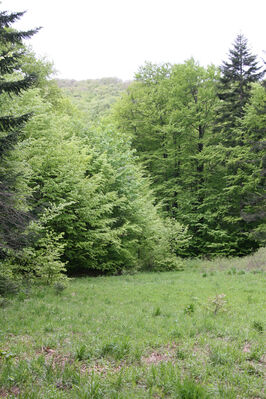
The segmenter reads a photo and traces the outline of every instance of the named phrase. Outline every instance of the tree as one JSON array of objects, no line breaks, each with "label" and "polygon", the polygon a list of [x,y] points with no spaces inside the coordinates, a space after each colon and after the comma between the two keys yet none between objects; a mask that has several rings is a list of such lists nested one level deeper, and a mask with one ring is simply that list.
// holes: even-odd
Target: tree
[{"label": "tree", "polygon": [[229,50],[229,61],[222,64],[221,71],[221,76],[218,86],[218,96],[220,100],[217,106],[216,115],[216,122],[214,126],[212,141],[207,156],[212,167],[210,178],[212,182],[209,186],[208,193],[208,206],[203,210],[209,219],[209,225],[217,226],[215,230],[211,245],[213,250],[226,255],[244,255],[253,251],[258,247],[258,243],[250,234],[254,228],[254,224],[248,217],[244,218],[247,196],[250,196],[251,181],[250,176],[254,176],[255,171],[253,166],[260,163],[253,150],[253,161],[249,160],[251,156],[252,139],[247,136],[252,132],[244,127],[243,122],[252,93],[252,85],[261,79],[264,73],[260,68],[256,60],[256,56],[251,54],[248,48],[247,41],[243,35],[238,35],[234,43],[233,48]]},{"label": "tree", "polygon": [[192,58],[183,64],[171,66],[167,65],[159,66],[148,64],[140,69],[136,81],[129,88],[127,93],[114,109],[114,118],[117,124],[118,128],[131,136],[133,147],[137,150],[137,154],[151,176],[153,182],[152,186],[156,194],[157,203],[163,203],[164,215],[172,217],[188,228],[188,232],[192,237],[187,255],[198,254],[205,246],[206,227],[202,210],[206,189],[205,184],[209,170],[204,158],[205,147],[209,144],[213,125],[216,97],[217,69],[212,66],[206,69],[197,64]]},{"label": "tree", "polygon": [[221,102],[217,110],[217,118],[216,131],[222,133],[223,135],[221,139],[228,145],[234,144],[234,139],[232,136],[232,129],[238,127],[240,119],[244,116],[244,108],[250,98],[252,83],[259,81],[263,77],[264,73],[258,65],[258,63],[256,55],[252,55],[248,47],[247,39],[242,35],[238,35],[233,45],[233,48],[229,50],[229,61],[224,61],[221,67],[221,75],[220,82],[218,86],[218,95],[221,101]]},{"label": "tree", "polygon": [[[110,128],[103,127],[87,132],[87,136],[83,137],[84,126],[79,130],[79,123],[73,123],[75,116],[56,111],[46,103],[41,103],[37,96],[34,101],[39,110],[27,125],[25,132],[28,138],[24,143],[21,154],[31,166],[32,171],[30,182],[33,192],[33,209],[43,212],[47,208],[55,206],[63,209],[47,224],[47,228],[59,235],[63,234],[64,253],[62,260],[68,262],[67,268],[71,273],[83,272],[117,273],[124,269],[142,268],[174,268],[178,263],[167,236],[167,229],[153,204],[153,199],[147,179],[143,178],[140,168],[136,164],[129,142]],[[180,235],[185,240],[185,234],[180,227]]]},{"label": "tree", "polygon": [[265,136],[266,130],[266,87],[259,84],[255,84],[252,89],[250,102],[245,106],[245,113],[241,127],[244,137],[244,146],[245,150],[243,158],[244,165],[249,165],[249,170],[246,175],[245,186],[244,184],[246,194],[243,200],[243,206],[241,212],[242,218],[251,225],[250,232],[250,236],[258,242],[260,246],[265,245],[266,241],[266,196],[265,192],[266,174]]},{"label": "tree", "polygon": [[[232,51],[232,65],[227,63],[220,81],[219,72],[215,67],[202,68],[193,60],[189,60],[183,64],[170,67],[146,64],[136,76],[136,80],[128,89],[127,93],[115,107],[113,115],[119,129],[130,135],[137,154],[151,176],[156,197],[158,203],[163,203],[164,216],[170,216],[186,227],[191,238],[186,252],[181,254],[191,256],[206,255],[210,256],[221,255],[231,256],[248,254],[258,248],[258,242],[250,232],[255,231],[259,234],[257,227],[261,224],[263,197],[262,192],[262,144],[263,108],[254,117],[255,106],[248,105],[252,94],[252,83],[262,76],[253,57],[245,50],[246,42],[243,38],[239,37],[237,42],[240,55],[237,60],[236,50]],[[253,115],[254,131],[248,123],[246,112]],[[221,110],[221,122],[217,130],[217,109]],[[255,150],[255,140],[260,140],[260,150]],[[254,140],[258,128],[254,126],[254,121],[262,127]],[[226,88],[221,91],[222,79]],[[253,197],[252,190],[260,194]],[[257,220],[250,221],[257,213]],[[256,212],[254,200],[258,206]],[[252,204],[254,212],[250,209]]]},{"label": "tree", "polygon": [[[239,127],[232,130],[234,137],[235,145],[226,146],[223,142],[210,146],[208,156],[212,166],[211,183],[208,190],[209,194],[209,203],[204,213],[208,214],[209,222],[217,226],[216,233],[212,242],[213,249],[217,248],[222,253],[233,256],[249,254],[265,243],[265,117],[265,108],[266,104],[265,89],[260,83],[252,84],[250,99],[244,108],[244,115],[239,122]],[[216,154],[215,159],[212,154]]]},{"label": "tree", "polygon": [[6,109],[5,100],[7,96],[11,97],[18,96],[24,91],[33,86],[38,78],[35,74],[26,74],[21,71],[21,61],[24,51],[22,40],[32,37],[38,30],[16,31],[10,27],[14,22],[23,16],[24,12],[12,13],[2,11],[0,14],[0,101],[1,105],[0,124],[0,241],[0,257],[4,257],[4,249],[16,249],[21,247],[25,242],[23,231],[28,221],[28,217],[25,206],[25,198],[21,198],[17,191],[16,184],[19,174],[19,170],[13,169],[9,161],[10,152],[18,141],[23,127],[30,117],[30,113],[25,113],[18,115],[11,114],[11,109]]}]

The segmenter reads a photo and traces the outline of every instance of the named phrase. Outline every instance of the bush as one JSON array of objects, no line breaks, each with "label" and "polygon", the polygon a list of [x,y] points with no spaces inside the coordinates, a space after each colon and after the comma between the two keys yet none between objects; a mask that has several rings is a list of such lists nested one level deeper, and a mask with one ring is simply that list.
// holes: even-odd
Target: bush
[{"label": "bush", "polygon": [[0,296],[14,295],[18,293],[21,287],[21,277],[17,272],[17,266],[14,259],[15,258],[10,257],[5,259],[4,261],[0,262]]},{"label": "bush", "polygon": [[40,217],[38,221],[31,222],[28,228],[28,234],[33,237],[33,245],[24,248],[20,255],[20,259],[16,259],[19,266],[19,272],[23,274],[27,279],[33,281],[37,280],[42,283],[50,285],[67,279],[64,273],[66,271],[65,264],[61,259],[66,244],[63,241],[63,233],[55,233],[52,228],[49,227],[49,222],[61,213],[66,205],[56,206],[51,204]]},{"label": "bush", "polygon": [[0,277],[0,294],[1,296],[5,296],[10,294],[14,294],[18,293],[20,287],[18,283],[18,282],[15,281],[9,278],[2,275]]}]

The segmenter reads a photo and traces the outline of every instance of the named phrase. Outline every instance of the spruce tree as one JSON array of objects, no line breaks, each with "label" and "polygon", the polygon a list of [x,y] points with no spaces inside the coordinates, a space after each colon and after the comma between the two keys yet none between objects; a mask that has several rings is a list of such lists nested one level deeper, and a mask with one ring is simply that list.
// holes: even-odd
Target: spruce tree
[{"label": "spruce tree", "polygon": [[[18,196],[16,190],[16,183],[17,177],[20,172],[13,170],[8,161],[9,156],[12,149],[18,141],[23,127],[25,123],[30,117],[30,113],[25,113],[21,115],[14,115],[11,110],[8,112],[1,110],[0,117],[0,258],[5,256],[5,249],[19,249],[25,242],[25,237],[23,237],[23,231],[28,221],[28,216],[19,204],[23,202]],[[12,24],[23,16],[25,12],[10,13],[1,10],[0,15],[0,103],[4,105],[6,96],[12,97],[18,95],[35,84],[37,76],[33,74],[24,74],[21,69],[24,52],[23,39],[27,39],[34,35],[39,29],[35,29],[26,31],[17,31],[12,28]]]},{"label": "spruce tree", "polygon": [[244,108],[250,97],[252,83],[259,81],[263,76],[264,73],[258,65],[257,59],[256,55],[252,55],[248,47],[247,39],[243,35],[239,34],[233,44],[233,48],[229,50],[229,61],[224,61],[221,67],[221,76],[218,88],[218,96],[221,101],[217,114],[216,131],[223,133],[223,136],[219,138],[225,142],[223,143],[230,145],[235,144],[232,131],[235,128],[239,126],[239,123],[244,114]]},{"label": "spruce tree", "polygon": [[[212,184],[209,189],[210,198],[215,198],[215,202],[210,201],[209,213],[214,225],[218,226],[217,244],[221,245],[225,254],[234,255],[244,255],[253,251],[258,247],[258,243],[250,234],[256,225],[245,215],[246,202],[250,202],[250,188],[252,184],[247,185],[248,175],[253,176],[255,166],[260,162],[255,153],[251,150],[252,144],[248,135],[253,135],[253,131],[243,128],[243,120],[252,95],[252,88],[255,82],[260,81],[264,73],[259,66],[255,55],[252,55],[248,48],[247,41],[243,35],[238,35],[234,43],[233,48],[229,50],[229,60],[221,65],[221,77],[218,86],[218,95],[220,102],[217,108],[217,114],[209,156],[211,160],[212,153],[218,153],[212,169]],[[255,159],[250,162],[251,151]]]}]

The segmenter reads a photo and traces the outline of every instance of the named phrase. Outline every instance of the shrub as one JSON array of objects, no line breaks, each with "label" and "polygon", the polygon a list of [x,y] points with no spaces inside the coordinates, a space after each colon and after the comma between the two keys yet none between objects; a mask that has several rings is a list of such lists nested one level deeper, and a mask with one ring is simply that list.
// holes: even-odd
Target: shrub
[{"label": "shrub", "polygon": [[260,333],[263,333],[264,328],[263,327],[263,323],[260,321],[254,321],[252,325],[253,328]]},{"label": "shrub", "polygon": [[38,221],[31,222],[28,228],[28,235],[33,237],[33,245],[24,248],[20,255],[20,259],[16,260],[19,266],[18,271],[24,275],[29,280],[36,280],[49,285],[66,280],[66,276],[64,275],[66,263],[61,260],[64,252],[65,244],[63,240],[64,233],[56,233],[53,229],[49,227],[49,222],[59,215],[67,204],[62,204],[58,206],[50,205],[40,217]]},{"label": "shrub", "polygon": [[0,262],[0,296],[4,296],[17,294],[19,291],[21,287],[21,277],[18,275],[17,270],[17,266],[14,259],[10,256],[10,257],[5,259],[4,261]]},{"label": "shrub", "polygon": [[209,304],[210,304],[209,308],[215,315],[219,312],[221,311],[225,312],[226,310],[225,306],[227,302],[224,298],[225,298],[226,295],[224,294],[217,294],[214,298],[210,298],[209,300]]},{"label": "shrub", "polygon": [[0,275],[0,295],[3,296],[9,295],[12,294],[17,294],[19,290],[20,286],[18,282],[8,277],[6,277],[2,275]]},{"label": "shrub", "polygon": [[54,288],[57,295],[60,295],[67,287],[67,286],[66,282],[62,281],[58,281],[54,284]]},{"label": "shrub", "polygon": [[57,234],[52,231],[46,231],[45,235],[38,240],[36,246],[37,248],[28,247],[24,249],[23,255],[24,257],[24,263],[26,271],[31,278],[35,279],[39,279],[43,283],[49,285],[62,280],[66,280],[66,276],[62,273],[66,271],[65,264],[61,261],[60,257],[62,256],[65,244],[61,242],[63,234]]},{"label": "shrub", "polygon": [[192,303],[190,304],[189,304],[185,307],[184,312],[185,314],[192,315],[190,314],[194,313],[195,309],[195,305]]}]

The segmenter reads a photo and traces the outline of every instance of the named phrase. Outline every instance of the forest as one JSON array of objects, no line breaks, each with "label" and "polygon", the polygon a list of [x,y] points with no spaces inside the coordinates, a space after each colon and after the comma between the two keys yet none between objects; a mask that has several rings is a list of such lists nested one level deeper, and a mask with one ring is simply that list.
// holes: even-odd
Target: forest
[{"label": "forest", "polygon": [[179,65],[154,65],[148,62],[137,71],[134,81],[124,83],[116,79],[78,82],[57,81],[50,78],[53,71],[50,63],[37,59],[23,42],[38,33],[36,29],[24,32],[14,30],[11,25],[24,14],[1,12],[1,89],[0,194],[1,274],[4,279],[21,276],[53,283],[64,274],[91,273],[119,274],[126,270],[178,270],[182,265],[182,259],[188,257],[244,256],[252,253],[265,244],[265,94],[264,67],[249,50],[247,40],[243,35],[238,35],[229,51],[229,58],[219,68],[213,65],[203,68],[192,58]]},{"label": "forest", "polygon": [[178,64],[154,64],[147,62],[136,71],[134,80],[125,82],[117,78],[90,79],[81,81],[54,78],[54,68],[51,62],[36,56],[27,44],[40,29],[21,31],[13,28],[25,13],[0,11],[0,398],[41,399],[126,399],[134,398],[205,399],[261,399],[264,395],[263,380],[265,365],[264,340],[264,282],[266,229],[265,224],[265,150],[266,100],[265,62],[251,52],[246,36],[238,34],[221,65],[202,66],[192,58]]}]

